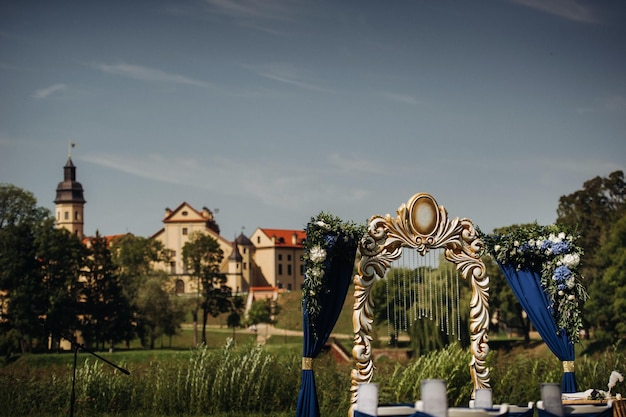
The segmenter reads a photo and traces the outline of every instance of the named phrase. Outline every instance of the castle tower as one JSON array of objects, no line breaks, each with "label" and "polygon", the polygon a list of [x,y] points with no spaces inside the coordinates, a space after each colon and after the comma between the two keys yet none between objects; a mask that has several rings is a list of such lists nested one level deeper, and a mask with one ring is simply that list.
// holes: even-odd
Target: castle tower
[{"label": "castle tower", "polygon": [[82,185],[76,181],[76,168],[72,162],[71,155],[68,155],[68,159],[64,167],[64,180],[58,184],[56,191],[55,208],[57,228],[64,228],[82,239],[84,236],[84,205],[86,202],[84,198]]}]

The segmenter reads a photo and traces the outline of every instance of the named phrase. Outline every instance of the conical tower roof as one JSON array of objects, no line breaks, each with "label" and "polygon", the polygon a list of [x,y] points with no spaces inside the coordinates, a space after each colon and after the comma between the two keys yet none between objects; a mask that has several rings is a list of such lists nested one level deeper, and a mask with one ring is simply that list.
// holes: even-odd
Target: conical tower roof
[{"label": "conical tower roof", "polygon": [[56,198],[53,202],[57,204],[62,203],[84,203],[86,202],[84,198],[82,185],[76,181],[76,168],[69,156],[64,168],[64,180],[58,184],[56,191]]}]

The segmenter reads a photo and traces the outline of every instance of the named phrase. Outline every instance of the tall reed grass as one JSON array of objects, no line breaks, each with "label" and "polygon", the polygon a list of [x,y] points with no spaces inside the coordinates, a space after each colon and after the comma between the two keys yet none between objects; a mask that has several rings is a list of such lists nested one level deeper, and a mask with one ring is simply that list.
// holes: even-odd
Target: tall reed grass
[{"label": "tall reed grass", "polygon": [[[124,416],[148,416],[157,417],[180,416],[294,416],[301,375],[301,358],[296,354],[280,352],[251,344],[236,347],[230,342],[220,349],[201,347],[188,351],[173,352],[170,357],[161,356],[148,363],[144,362],[121,364],[132,373],[127,377],[100,361],[89,358],[81,362],[77,370],[75,416]],[[379,361],[374,376],[374,382],[380,383],[380,403],[411,403],[420,398],[420,380],[432,378],[446,378],[450,406],[467,406],[473,389],[469,374],[470,352],[457,344],[402,363]],[[0,415],[10,417],[47,417],[68,416],[72,369],[55,367],[51,369],[11,366],[0,369]],[[540,399],[539,383],[560,381],[562,372],[560,363],[548,350],[538,354],[533,351],[516,350],[512,352],[494,351],[488,357],[494,401],[522,404]],[[335,364],[329,356],[321,356],[314,363],[316,384],[322,415],[329,417],[345,416],[349,406],[350,371],[353,364]],[[626,352],[618,346],[599,355],[578,357],[576,361],[576,376],[580,390],[590,388],[605,389],[611,370],[625,371]],[[626,393],[626,384],[614,391]]]}]

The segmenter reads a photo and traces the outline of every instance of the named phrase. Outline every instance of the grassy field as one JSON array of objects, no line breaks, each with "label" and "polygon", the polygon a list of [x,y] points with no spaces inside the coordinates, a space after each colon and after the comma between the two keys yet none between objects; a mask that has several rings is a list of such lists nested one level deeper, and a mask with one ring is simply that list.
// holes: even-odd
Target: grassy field
[{"label": "grassy field", "polygon": [[[280,294],[279,303],[281,309],[274,332],[263,347],[256,346],[257,334],[245,329],[234,330],[225,326],[223,316],[209,320],[206,347],[198,349],[193,342],[193,331],[188,323],[177,336],[158,340],[154,350],[142,349],[135,341],[129,349],[116,348],[114,352],[97,352],[100,356],[130,371],[130,376],[123,375],[88,353],[81,350],[78,357],[76,416],[111,417],[149,416],[154,417],[194,417],[208,415],[222,417],[293,416],[300,380],[302,337],[291,335],[287,330],[301,331],[300,292]],[[73,353],[21,355],[0,367],[0,403],[5,405],[0,414],[12,417],[58,417],[67,415],[72,373]],[[450,405],[466,405],[472,390],[468,369],[471,354],[458,346],[451,347],[406,361],[381,360],[377,362],[373,382],[380,383],[380,402],[385,403],[412,402],[419,397],[419,380],[445,376],[449,383]],[[515,404],[538,400],[540,382],[559,382],[562,372],[561,364],[540,340],[525,346],[518,341],[492,339],[494,348],[488,356],[494,399]],[[354,364],[336,364],[327,355],[315,360],[315,377],[322,414],[326,417],[345,416],[349,403],[350,372]],[[605,389],[611,370],[625,371],[626,351],[619,346],[592,355],[585,353],[586,344],[577,345],[576,374],[580,388]],[[352,332],[352,300],[349,296],[333,332],[350,336]],[[351,349],[351,337],[341,340],[347,349]]]}]

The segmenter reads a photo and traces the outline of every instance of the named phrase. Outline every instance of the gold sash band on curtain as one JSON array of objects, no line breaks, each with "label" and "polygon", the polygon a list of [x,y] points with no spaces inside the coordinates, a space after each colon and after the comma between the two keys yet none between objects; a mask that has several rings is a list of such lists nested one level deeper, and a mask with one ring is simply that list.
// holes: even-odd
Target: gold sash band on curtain
[{"label": "gold sash band on curtain", "polygon": [[312,370],[313,360],[313,358],[309,357],[303,357],[302,360],[302,370]]},{"label": "gold sash band on curtain", "polygon": [[575,361],[563,361],[562,363],[564,372],[575,372],[574,369],[575,369],[574,362]]}]

